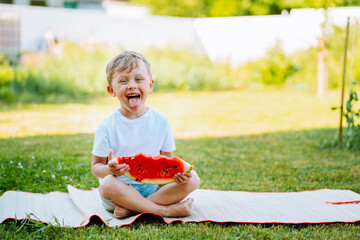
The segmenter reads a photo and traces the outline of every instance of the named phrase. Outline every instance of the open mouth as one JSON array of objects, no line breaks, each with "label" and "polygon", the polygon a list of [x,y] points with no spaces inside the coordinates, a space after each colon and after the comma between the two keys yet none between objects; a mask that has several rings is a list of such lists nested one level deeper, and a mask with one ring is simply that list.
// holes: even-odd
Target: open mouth
[{"label": "open mouth", "polygon": [[128,100],[129,100],[133,98],[140,98],[140,95],[138,94],[130,94],[127,96]]},{"label": "open mouth", "polygon": [[140,94],[130,94],[127,96],[130,106],[133,107],[137,107],[139,105],[140,99]]}]

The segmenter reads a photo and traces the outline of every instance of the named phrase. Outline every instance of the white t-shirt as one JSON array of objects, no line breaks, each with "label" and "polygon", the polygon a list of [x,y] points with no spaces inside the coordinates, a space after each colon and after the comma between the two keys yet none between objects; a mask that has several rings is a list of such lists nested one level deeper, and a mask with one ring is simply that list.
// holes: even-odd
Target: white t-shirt
[{"label": "white t-shirt", "polygon": [[[96,130],[92,153],[93,155],[101,157],[107,157],[112,148],[114,157],[121,156],[133,156],[141,152],[145,154],[156,156],[160,154],[160,150],[167,152],[172,152],[176,149],[173,135],[169,120],[166,116],[148,107],[147,113],[135,119],[129,119],[123,116],[118,109],[102,121]],[[123,176],[119,178],[131,184],[137,184],[137,182]]]}]

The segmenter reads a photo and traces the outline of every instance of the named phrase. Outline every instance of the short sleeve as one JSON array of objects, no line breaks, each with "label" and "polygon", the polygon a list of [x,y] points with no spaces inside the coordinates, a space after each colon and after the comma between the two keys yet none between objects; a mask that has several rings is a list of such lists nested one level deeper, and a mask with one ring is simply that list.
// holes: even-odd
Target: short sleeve
[{"label": "short sleeve", "polygon": [[164,140],[163,146],[162,146],[161,150],[165,152],[172,152],[176,150],[175,141],[174,139],[172,129],[169,121],[166,117],[166,122],[165,126],[166,134]]},{"label": "short sleeve", "polygon": [[92,152],[93,155],[101,157],[107,157],[110,151],[109,135],[107,129],[103,126],[105,125],[99,125],[99,126],[96,131],[95,134],[94,142]]}]

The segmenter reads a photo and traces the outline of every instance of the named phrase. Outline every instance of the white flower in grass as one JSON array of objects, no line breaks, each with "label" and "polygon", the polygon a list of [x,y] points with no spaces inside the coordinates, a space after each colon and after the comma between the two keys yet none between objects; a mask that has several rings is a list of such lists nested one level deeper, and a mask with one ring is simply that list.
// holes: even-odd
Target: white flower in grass
[{"label": "white flower in grass", "polygon": [[12,162],[14,161],[10,161],[10,164],[14,163]]},{"label": "white flower in grass", "polygon": [[31,159],[35,159],[35,156],[31,156]]},{"label": "white flower in grass", "polygon": [[46,173],[46,170],[41,171],[44,173]]},{"label": "white flower in grass", "polygon": [[65,176],[64,179],[67,180],[68,178],[68,176]]},{"label": "white flower in grass", "polygon": [[55,179],[55,175],[52,175],[52,178]]},{"label": "white flower in grass", "polygon": [[17,168],[23,168],[22,164],[20,163],[22,162],[19,162]]}]

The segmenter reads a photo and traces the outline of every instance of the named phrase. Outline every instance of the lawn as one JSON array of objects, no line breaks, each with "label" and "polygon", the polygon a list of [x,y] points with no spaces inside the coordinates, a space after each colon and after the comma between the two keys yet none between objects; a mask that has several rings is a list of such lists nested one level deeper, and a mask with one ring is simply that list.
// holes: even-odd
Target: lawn
[{"label": "lawn", "polygon": [[[332,141],[336,135],[339,118],[338,112],[331,111],[331,107],[339,104],[339,93],[333,92],[323,99],[319,99],[311,93],[285,90],[246,90],[242,91],[174,93],[154,93],[149,97],[148,105],[168,115],[175,135],[177,148],[175,155],[183,158],[194,165],[202,180],[201,188],[223,190],[250,191],[297,191],[327,188],[336,189],[349,189],[360,193],[360,152],[328,147],[326,143]],[[67,183],[86,190],[97,186],[97,179],[90,173],[91,151],[94,131],[101,120],[117,108],[118,104],[114,98],[105,97],[85,100],[78,103],[50,105],[24,105],[0,106],[0,195],[9,190],[17,190],[34,192],[65,191]],[[167,225],[156,217],[146,216],[129,226],[118,228],[109,228],[98,222],[93,222],[87,227],[76,229],[56,227],[24,221],[8,221],[0,225],[0,239],[31,239],[39,237],[51,239],[59,238],[68,239],[77,238],[106,239],[123,238],[146,239],[342,239],[360,239],[360,224],[296,225],[224,224],[204,223],[179,223]]]}]

